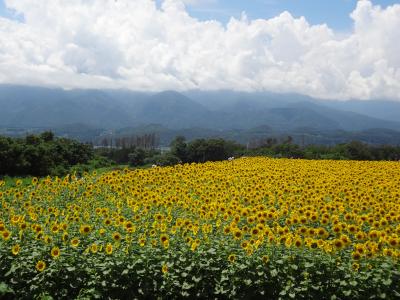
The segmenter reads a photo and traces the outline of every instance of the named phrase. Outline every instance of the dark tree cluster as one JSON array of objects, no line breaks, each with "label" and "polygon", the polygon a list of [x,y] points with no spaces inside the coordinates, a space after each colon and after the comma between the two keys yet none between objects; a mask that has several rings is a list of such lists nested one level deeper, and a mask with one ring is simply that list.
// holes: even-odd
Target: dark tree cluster
[{"label": "dark tree cluster", "polygon": [[198,139],[187,143],[184,137],[177,137],[171,144],[171,154],[179,158],[180,162],[186,163],[224,160],[232,156],[236,157],[243,156],[261,156],[293,158],[312,159],[354,160],[384,160],[395,161],[400,160],[400,146],[382,145],[371,145],[356,141],[331,146],[315,145],[301,146],[294,143],[292,137],[288,136],[280,139],[272,138],[249,142],[245,147],[230,141],[226,141],[222,139],[208,139],[210,140]]},{"label": "dark tree cluster", "polygon": [[395,161],[400,160],[400,146],[382,145],[370,145],[357,141],[330,146],[320,145],[310,145],[303,147],[293,143],[289,138],[280,143],[275,140],[271,143],[262,144],[261,146],[246,150],[242,154],[249,155],[263,155],[275,157],[302,158],[309,159],[360,160],[365,160],[378,161],[382,160]]},{"label": "dark tree cluster", "polygon": [[104,157],[112,161],[117,164],[123,165],[124,164],[129,164],[132,166],[137,166],[144,165],[146,159],[160,154],[160,151],[155,149],[147,149],[140,147],[134,146],[129,147],[121,148],[97,148],[95,151],[96,154]]},{"label": "dark tree cluster", "polygon": [[218,161],[225,160],[233,156],[238,153],[243,152],[245,148],[244,146],[231,141],[227,141],[223,139],[196,139],[190,142],[186,142],[185,138],[180,136],[175,139],[171,144],[171,154],[177,157],[183,163],[191,163],[193,162],[200,163],[208,161]]},{"label": "dark tree cluster", "polygon": [[137,135],[121,137],[115,137],[111,136],[105,137],[100,141],[100,145],[96,147],[96,153],[118,164],[128,164],[135,167],[144,165],[149,163],[149,159],[155,156],[160,155],[160,151],[156,150],[159,145],[159,137],[154,133],[150,133],[139,136]]},{"label": "dark tree cluster", "polygon": [[190,142],[187,142],[185,138],[179,135],[171,144],[171,150],[163,153],[159,150],[136,146],[121,148],[109,148],[104,147],[96,149],[97,154],[104,156],[118,164],[128,164],[134,167],[146,165],[169,166],[181,163],[188,163],[195,162],[199,163],[209,161],[216,161],[225,160],[239,151],[243,151],[245,147],[234,142],[228,141],[221,139],[211,139],[207,140],[203,139],[197,139]]},{"label": "dark tree cluster", "polygon": [[19,176],[31,175],[33,176],[62,175],[66,174],[72,166],[79,164],[85,164],[94,157],[93,148],[89,145],[83,144],[73,140],[62,138],[55,138],[53,132],[44,132],[39,135],[29,135],[24,138],[13,138],[0,136],[0,175]]},{"label": "dark tree cluster", "polygon": [[262,156],[313,159],[379,160],[400,160],[400,147],[387,145],[379,146],[374,146],[356,141],[332,146],[310,145],[303,147],[294,143],[291,137],[280,139],[272,138],[247,144],[247,147],[225,139],[197,139],[190,141],[181,136],[175,137],[170,146],[170,151],[162,152],[154,148],[155,135],[146,135],[137,140],[141,146],[129,144],[126,140],[120,140],[116,143],[121,147],[101,147],[94,150],[92,146],[68,139],[54,137],[53,132],[44,132],[39,135],[29,135],[24,138],[13,138],[0,136],[0,176],[39,176],[56,175],[60,176],[73,172],[81,173],[97,168],[108,167],[114,164],[128,164],[134,167],[155,164],[159,166],[168,166],[180,163],[201,163],[209,161],[218,161],[225,160],[230,157],[249,156]]},{"label": "dark tree cluster", "polygon": [[107,136],[101,139],[99,147],[107,148],[128,149],[132,148],[153,149],[157,148],[159,145],[159,137],[154,133],[145,134],[140,136],[136,135],[131,136],[117,137]]}]

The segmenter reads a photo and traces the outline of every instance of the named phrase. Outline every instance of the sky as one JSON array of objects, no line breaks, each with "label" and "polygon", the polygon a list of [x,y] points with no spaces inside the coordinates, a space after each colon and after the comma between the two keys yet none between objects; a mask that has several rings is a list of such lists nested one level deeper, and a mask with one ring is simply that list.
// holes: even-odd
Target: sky
[{"label": "sky", "polygon": [[[294,17],[299,17],[304,16],[310,24],[321,24],[325,23],[333,29],[340,31],[350,31],[353,24],[350,14],[356,6],[358,0],[332,0],[334,1],[324,0],[186,0],[188,10],[191,15],[201,20],[205,20],[214,19],[224,23],[228,22],[231,17],[239,18],[244,11],[250,19],[261,19],[271,18],[285,11],[289,11]],[[391,0],[378,0],[372,2],[383,7],[400,2]]]},{"label": "sky", "polygon": [[169,89],[182,90],[200,89],[205,90],[227,89],[249,91],[265,91],[298,93],[326,99],[400,99],[400,46],[398,42],[400,23],[400,1],[378,0],[339,0],[331,1],[309,0],[87,0],[0,0],[0,83],[58,86],[65,88],[122,88],[157,91]]}]

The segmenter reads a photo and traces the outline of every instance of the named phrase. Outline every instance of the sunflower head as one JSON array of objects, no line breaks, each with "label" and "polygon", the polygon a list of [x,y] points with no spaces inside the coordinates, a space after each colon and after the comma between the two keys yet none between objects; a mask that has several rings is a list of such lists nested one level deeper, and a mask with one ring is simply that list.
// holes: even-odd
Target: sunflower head
[{"label": "sunflower head", "polygon": [[81,225],[80,228],[80,233],[84,235],[86,235],[90,233],[91,231],[91,226],[89,225]]},{"label": "sunflower head", "polygon": [[358,271],[360,267],[359,263],[355,262],[352,264],[352,267],[354,271]]},{"label": "sunflower head", "polygon": [[354,260],[358,260],[361,259],[361,254],[358,252],[352,252],[352,257]]},{"label": "sunflower head", "polygon": [[338,250],[341,250],[344,246],[344,244],[342,240],[340,239],[335,239],[333,243],[334,247]]},{"label": "sunflower head", "polygon": [[298,248],[302,246],[302,240],[300,239],[296,239],[294,243],[295,246],[298,247]]},{"label": "sunflower head", "polygon": [[95,243],[93,243],[90,247],[90,251],[93,253],[97,253],[98,251],[98,245]]},{"label": "sunflower head", "polygon": [[36,270],[40,272],[43,272],[44,271],[46,267],[46,263],[44,261],[40,260],[39,260],[36,265]]},{"label": "sunflower head", "polygon": [[234,238],[238,240],[241,239],[243,235],[241,230],[239,229],[238,229],[234,231]]},{"label": "sunflower head", "polygon": [[122,238],[120,233],[116,232],[114,232],[112,236],[113,240],[117,242],[119,242],[121,239]]},{"label": "sunflower head", "polygon": [[2,237],[5,241],[9,240],[11,236],[11,232],[7,230],[3,230],[5,231],[2,231]]},{"label": "sunflower head", "polygon": [[71,243],[71,246],[75,248],[79,245],[80,242],[78,238],[73,238],[70,243]]},{"label": "sunflower head", "polygon": [[164,234],[163,233],[160,237],[160,240],[162,244],[168,242],[169,240],[168,236]]},{"label": "sunflower head", "polygon": [[162,272],[163,274],[167,274],[168,272],[168,266],[165,264],[163,264],[162,268]]},{"label": "sunflower head", "polygon": [[13,246],[11,250],[12,254],[15,256],[19,254],[20,250],[20,246],[21,245],[17,244]]},{"label": "sunflower head", "polygon": [[249,246],[249,242],[247,241],[243,241],[241,244],[241,246],[244,250],[248,248]]},{"label": "sunflower head", "polygon": [[61,252],[59,248],[55,246],[55,248],[54,246],[51,250],[51,256],[54,258],[52,259],[57,259],[60,255]]},{"label": "sunflower head", "polygon": [[106,246],[105,251],[107,255],[111,255],[113,251],[113,248],[112,244],[108,243]]},{"label": "sunflower head", "polygon": [[265,255],[263,255],[262,258],[263,263],[267,264],[269,261],[269,256]]},{"label": "sunflower head", "polygon": [[52,233],[57,233],[59,230],[59,228],[57,224],[54,224],[51,228]]}]

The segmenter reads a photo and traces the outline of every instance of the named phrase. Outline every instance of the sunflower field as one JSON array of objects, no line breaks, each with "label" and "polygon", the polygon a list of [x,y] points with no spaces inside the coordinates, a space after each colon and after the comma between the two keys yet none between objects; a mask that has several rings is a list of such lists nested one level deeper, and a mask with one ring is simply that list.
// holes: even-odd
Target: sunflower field
[{"label": "sunflower field", "polygon": [[218,298],[251,299],[394,299],[400,297],[400,162],[317,161],[259,158],[241,158],[230,161],[212,163],[179,165],[172,167],[115,171],[103,174],[91,173],[79,178],[72,175],[61,178],[32,179],[30,183],[25,184],[18,180],[11,185],[0,181],[0,298],[19,299],[69,299],[73,298],[132,299]]}]

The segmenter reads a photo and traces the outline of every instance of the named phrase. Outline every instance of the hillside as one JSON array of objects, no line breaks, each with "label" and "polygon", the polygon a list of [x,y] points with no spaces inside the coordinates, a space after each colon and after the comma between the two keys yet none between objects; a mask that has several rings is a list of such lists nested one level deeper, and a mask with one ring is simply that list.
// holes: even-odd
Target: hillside
[{"label": "hillside", "polygon": [[[169,133],[161,140],[167,140],[172,133],[186,132],[190,137],[213,136],[231,137],[240,141],[250,140],[253,129],[265,126],[269,129],[268,134],[295,134],[306,135],[316,132],[326,140],[333,132],[340,133],[341,138],[335,140],[347,139],[347,132],[363,136],[367,139],[378,132],[385,132],[383,142],[396,142],[400,126],[400,122],[396,120],[395,115],[400,114],[399,103],[387,101],[361,102],[352,101],[348,102],[326,101],[295,94],[277,94],[264,92],[250,93],[227,91],[210,92],[196,91],[181,93],[174,91],[166,91],[158,93],[148,93],[123,90],[69,90],[24,86],[0,85],[0,132],[4,134],[21,133],[28,131],[39,131],[43,129],[51,129],[63,135],[89,140],[96,137],[105,130],[119,131],[124,128],[138,128],[152,124],[157,124],[164,128],[164,134]],[[388,113],[384,114],[386,104]]]}]

